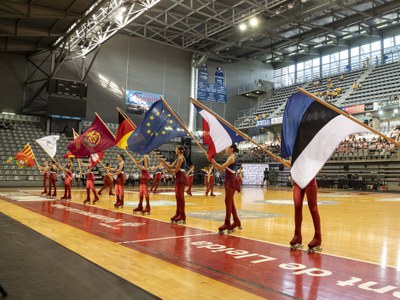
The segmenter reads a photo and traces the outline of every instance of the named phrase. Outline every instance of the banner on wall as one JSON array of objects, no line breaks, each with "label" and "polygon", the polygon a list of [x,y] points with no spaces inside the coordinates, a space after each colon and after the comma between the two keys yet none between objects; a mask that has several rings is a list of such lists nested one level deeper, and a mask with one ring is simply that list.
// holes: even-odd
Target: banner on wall
[{"label": "banner on wall", "polygon": [[158,94],[143,92],[135,90],[127,90],[126,93],[126,110],[129,112],[138,114],[142,114],[149,109],[150,106],[157,101],[163,96],[159,94]]},{"label": "banner on wall", "polygon": [[198,78],[197,95],[197,99],[210,101],[222,103],[227,103],[227,89],[224,85],[224,74],[222,68],[218,67],[214,79],[215,83],[209,83],[208,81],[209,75],[207,66],[204,65],[198,69]]},{"label": "banner on wall", "polygon": [[269,170],[269,164],[242,164],[243,172],[243,184],[248,185],[261,185],[264,177],[264,170],[267,169]]},{"label": "banner on wall", "polygon": [[257,120],[256,122],[256,126],[259,127],[266,127],[271,125],[271,119],[260,119],[262,120]]},{"label": "banner on wall", "polygon": [[359,104],[361,105],[357,105],[344,107],[344,111],[349,114],[353,114],[362,113],[365,111],[365,105],[363,104]]}]

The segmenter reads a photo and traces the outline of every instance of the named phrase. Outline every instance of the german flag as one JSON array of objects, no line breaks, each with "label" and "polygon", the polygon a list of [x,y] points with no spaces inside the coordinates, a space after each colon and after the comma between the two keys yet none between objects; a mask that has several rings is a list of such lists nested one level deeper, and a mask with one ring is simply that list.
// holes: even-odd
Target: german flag
[{"label": "german flag", "polygon": [[35,157],[31,148],[29,144],[26,144],[22,151],[17,154],[14,158],[17,164],[18,165],[22,168],[27,167],[33,167],[35,163],[34,161]]},{"label": "german flag", "polygon": [[119,124],[115,142],[116,142],[116,145],[122,149],[127,149],[128,145],[127,141],[129,137],[134,131],[136,129],[136,125],[129,119],[121,109],[117,108],[118,112],[118,116]]}]

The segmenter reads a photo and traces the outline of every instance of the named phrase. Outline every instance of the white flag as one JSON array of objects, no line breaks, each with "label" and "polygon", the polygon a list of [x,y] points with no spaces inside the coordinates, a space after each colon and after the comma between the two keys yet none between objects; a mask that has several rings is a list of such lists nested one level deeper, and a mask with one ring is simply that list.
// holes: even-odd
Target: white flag
[{"label": "white flag", "polygon": [[51,158],[55,158],[54,157],[56,153],[57,143],[57,140],[61,137],[58,135],[53,135],[49,136],[46,136],[42,138],[35,140]]}]

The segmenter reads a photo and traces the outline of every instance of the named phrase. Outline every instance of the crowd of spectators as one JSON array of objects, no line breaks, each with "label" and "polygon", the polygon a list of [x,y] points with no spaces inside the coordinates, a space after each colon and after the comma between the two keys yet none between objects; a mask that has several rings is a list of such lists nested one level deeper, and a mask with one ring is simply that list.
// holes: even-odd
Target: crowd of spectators
[{"label": "crowd of spectators", "polygon": [[0,129],[1,129],[18,130],[17,123],[15,121],[11,121],[11,122],[4,119],[0,119]]},{"label": "crowd of spectators", "polygon": [[[363,155],[372,155],[376,153],[382,153],[382,152],[390,154],[396,151],[396,146],[382,138],[371,133],[365,133],[361,134],[354,134],[349,136],[341,142],[335,150],[334,155],[342,156],[362,154]],[[267,154],[258,147],[248,142],[244,142],[239,145],[239,159],[246,161],[265,161],[269,159],[269,155]],[[268,150],[277,155],[280,155],[281,147],[281,139],[280,134],[277,134],[273,140],[264,143],[264,147]],[[394,140],[400,141],[400,127],[396,127],[387,135]]]}]

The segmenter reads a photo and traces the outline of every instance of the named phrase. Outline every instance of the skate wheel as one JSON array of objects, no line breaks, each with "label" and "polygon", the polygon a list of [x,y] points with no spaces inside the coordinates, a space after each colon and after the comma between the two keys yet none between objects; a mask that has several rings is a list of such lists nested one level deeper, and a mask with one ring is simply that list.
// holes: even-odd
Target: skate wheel
[{"label": "skate wheel", "polygon": [[240,226],[237,228],[240,230],[244,229]]},{"label": "skate wheel", "polygon": [[223,231],[219,231],[218,234],[220,235],[224,235],[226,233]]}]

